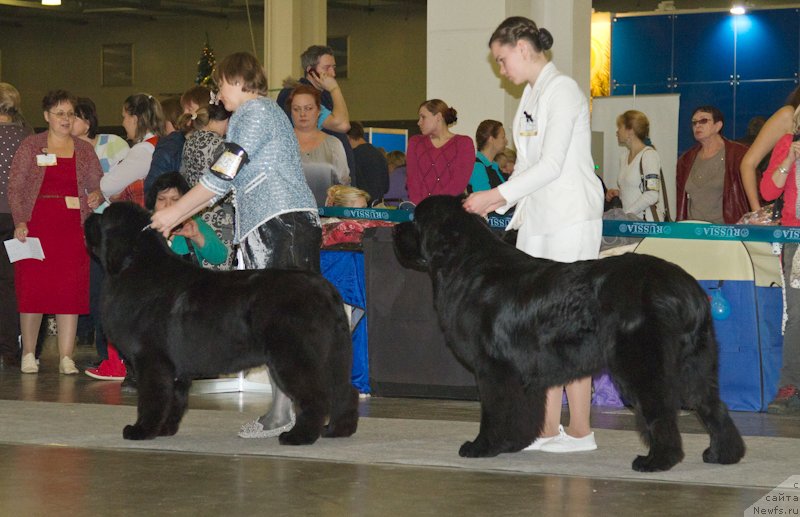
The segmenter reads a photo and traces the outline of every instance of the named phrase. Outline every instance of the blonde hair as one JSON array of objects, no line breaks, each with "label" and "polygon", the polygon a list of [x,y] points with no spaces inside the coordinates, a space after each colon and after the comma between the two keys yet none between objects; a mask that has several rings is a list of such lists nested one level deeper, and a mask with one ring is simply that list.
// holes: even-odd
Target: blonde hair
[{"label": "blonde hair", "polygon": [[343,185],[333,185],[327,189],[326,206],[353,207],[355,202],[363,199],[366,205],[369,206],[370,196],[366,191],[354,187]]}]

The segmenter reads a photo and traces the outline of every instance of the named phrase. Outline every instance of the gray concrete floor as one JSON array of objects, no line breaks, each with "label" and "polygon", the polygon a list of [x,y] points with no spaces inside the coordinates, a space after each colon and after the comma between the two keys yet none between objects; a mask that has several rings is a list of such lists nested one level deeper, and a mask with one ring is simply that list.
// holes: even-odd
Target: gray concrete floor
[{"label": "gray concrete floor", "polygon": [[[0,429],[0,516],[67,515],[71,516],[140,515],[322,515],[326,516],[465,515],[545,515],[549,516],[630,515],[739,515],[766,492],[738,487],[703,486],[668,483],[502,473],[419,467],[363,465],[275,458],[31,446],[3,442]],[[136,405],[136,395],[121,393],[118,382],[95,381],[84,375],[67,377],[58,374],[54,343],[48,341],[38,375],[23,375],[16,368],[0,367],[0,399],[97,404]],[[362,416],[450,421],[478,421],[479,409],[477,402],[373,397],[361,402]],[[800,437],[800,417],[734,412],[735,420],[743,435]],[[252,416],[266,409],[268,395],[252,393],[192,395],[189,408],[237,410]],[[632,430],[633,417],[623,412],[593,408],[593,427]],[[704,432],[692,416],[680,419],[682,433]],[[92,359],[92,349],[79,347],[76,361]]]}]

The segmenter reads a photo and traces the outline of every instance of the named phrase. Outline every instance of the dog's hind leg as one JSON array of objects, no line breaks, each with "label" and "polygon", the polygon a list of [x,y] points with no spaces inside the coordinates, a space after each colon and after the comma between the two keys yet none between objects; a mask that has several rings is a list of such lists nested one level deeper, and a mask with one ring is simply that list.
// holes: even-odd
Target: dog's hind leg
[{"label": "dog's hind leg", "polygon": [[[679,373],[666,371],[668,367],[662,366],[660,357],[642,357],[640,353],[648,354],[647,350],[661,350],[658,346],[638,349],[634,353],[626,352],[616,355],[616,361],[610,364],[612,375],[618,383],[624,397],[632,403],[636,414],[637,426],[640,432],[643,443],[649,447],[648,456],[637,456],[632,465],[633,470],[644,472],[663,471],[668,470],[681,461],[684,456],[681,437],[677,423],[677,419],[680,403],[680,388],[677,384]],[[618,351],[625,349],[626,343],[620,340],[617,346]]]},{"label": "dog's hind leg", "polygon": [[174,380],[174,390],[172,400],[166,420],[162,426],[159,436],[171,436],[177,433],[181,421],[186,411],[188,403],[188,393],[192,382],[190,378],[186,377],[180,377]]},{"label": "dog's hind leg", "polygon": [[140,358],[134,358],[138,375],[138,418],[134,425],[125,426],[123,430],[123,439],[138,440],[152,439],[159,435],[168,415],[174,395],[174,370],[166,357],[154,357]]},{"label": "dog's hind leg", "polygon": [[356,431],[359,417],[358,410],[358,393],[351,383],[352,346],[349,330],[346,326],[342,326],[338,339],[331,345],[336,348],[331,352],[339,358],[329,362],[326,378],[328,383],[326,387],[330,395],[329,423],[324,428],[322,436],[327,438],[352,436]]},{"label": "dog's hind leg", "polygon": [[481,418],[479,435],[472,441],[465,442],[458,451],[461,457],[491,457],[506,452],[515,452],[523,449],[533,442],[541,428],[544,417],[545,389],[524,388],[520,374],[509,364],[486,358],[480,368],[475,374],[478,387],[481,406]]},{"label": "dog's hind leg", "polygon": [[[699,353],[692,357],[684,366],[682,383],[686,405],[695,409],[698,417],[710,434],[710,447],[703,452],[703,459],[705,463],[735,464],[745,455],[745,444],[728,411],[719,394],[717,367],[715,355]],[[701,346],[699,350],[716,350],[717,344],[710,326],[704,334],[709,346]]]},{"label": "dog's hind leg", "polygon": [[305,357],[297,359],[290,370],[284,370],[274,366],[270,367],[270,374],[296,406],[296,422],[290,430],[279,435],[279,442],[283,445],[305,445],[314,443],[320,437],[329,403],[329,398],[323,384],[325,376],[320,367],[313,367],[314,359]]}]

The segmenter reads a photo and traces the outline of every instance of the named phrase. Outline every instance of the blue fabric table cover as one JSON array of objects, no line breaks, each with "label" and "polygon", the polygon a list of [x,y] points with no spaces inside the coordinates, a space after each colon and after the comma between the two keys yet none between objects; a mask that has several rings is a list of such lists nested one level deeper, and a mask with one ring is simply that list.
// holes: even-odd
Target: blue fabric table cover
[{"label": "blue fabric table cover", "polygon": [[[345,303],[366,311],[366,290],[364,268],[364,257],[362,252],[330,250],[321,250],[321,271],[324,277],[337,288]],[[371,393],[369,382],[368,360],[367,325],[368,314],[365,314],[358,323],[352,334],[353,360],[351,375],[351,382],[360,393]]]}]

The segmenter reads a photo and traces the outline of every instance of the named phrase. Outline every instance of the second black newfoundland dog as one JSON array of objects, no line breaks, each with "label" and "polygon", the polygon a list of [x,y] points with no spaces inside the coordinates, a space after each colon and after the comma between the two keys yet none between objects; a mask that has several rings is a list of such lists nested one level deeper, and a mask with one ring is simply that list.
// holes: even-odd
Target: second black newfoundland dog
[{"label": "second black newfoundland dog", "polygon": [[107,274],[102,303],[103,326],[109,339],[134,365],[138,380],[138,419],[123,429],[123,438],[137,440],[174,435],[186,410],[189,390],[193,378],[214,376],[267,364],[271,375],[297,407],[296,425],[278,437],[281,444],[297,445],[314,443],[318,437],[348,437],[356,431],[358,419],[358,396],[350,381],[353,347],[340,293],[319,274],[307,271],[270,269],[222,272],[203,269],[172,254],[163,236],[149,228],[150,214],[133,203],[113,203],[102,215],[94,214],[86,220],[85,231],[88,248],[100,260]]},{"label": "second black newfoundland dog", "polygon": [[459,197],[439,196],[428,198],[417,206],[413,222],[400,224],[395,228],[395,251],[402,265],[429,272],[433,283],[434,303],[447,343],[458,359],[475,373],[481,405],[479,436],[461,446],[459,454],[466,457],[485,457],[524,449],[539,435],[543,422],[546,389],[609,369],[624,397],[633,404],[642,439],[649,448],[648,456],[638,456],[631,466],[638,471],[668,470],[682,460],[684,455],[676,417],[682,405],[693,408],[710,434],[710,446],[702,453],[705,463],[733,464],[743,458],[746,447],[719,395],[717,349],[708,298],[694,278],[675,265],[653,256],[628,254],[617,257],[568,264],[533,258],[498,239],[480,217],[464,212]]}]

